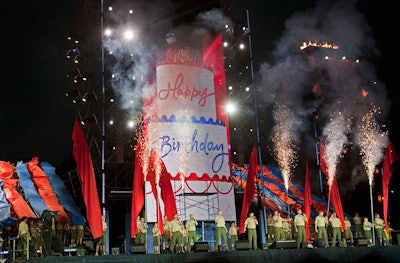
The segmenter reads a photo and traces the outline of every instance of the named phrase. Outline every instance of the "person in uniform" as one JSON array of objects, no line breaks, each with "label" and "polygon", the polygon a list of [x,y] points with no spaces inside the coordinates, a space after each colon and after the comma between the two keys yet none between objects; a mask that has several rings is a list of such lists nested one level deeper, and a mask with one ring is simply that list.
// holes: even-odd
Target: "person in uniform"
[{"label": "person in uniform", "polygon": [[303,213],[301,209],[298,209],[297,212],[296,216],[294,218],[294,222],[295,232],[297,233],[296,240],[297,247],[298,249],[300,248],[302,244],[306,244],[306,239],[305,224],[307,223],[307,219],[305,215],[303,215]]},{"label": "person in uniform", "polygon": [[274,211],[273,222],[274,220],[274,228],[275,234],[274,232],[275,240],[279,241],[280,240],[285,240],[285,237],[283,229],[283,220],[278,211]]},{"label": "person in uniform", "polygon": [[373,224],[370,222],[369,221],[367,217],[364,217],[363,224],[363,228],[364,234],[366,239],[368,239],[369,245],[369,246],[373,245],[372,238],[372,230]]},{"label": "person in uniform", "polygon": [[267,224],[268,238],[267,236],[268,241],[273,241],[275,238],[274,232],[275,234],[274,226],[274,222],[273,215],[272,213],[268,213],[267,220]]},{"label": "person in uniform", "polygon": [[53,232],[55,232],[55,223],[57,220],[57,213],[53,211],[45,210],[44,210],[41,215],[40,219],[42,222],[42,230],[43,250],[43,255],[44,257],[51,256],[52,254],[52,246]]},{"label": "person in uniform", "polygon": [[196,228],[198,225],[198,223],[194,216],[194,214],[190,214],[190,218],[189,219],[186,223],[186,229],[188,233],[188,251],[192,251],[192,247],[197,240],[196,232]]},{"label": "person in uniform", "polygon": [[[226,225],[225,218],[224,218],[222,210],[218,210],[218,212],[215,218],[216,228],[216,250],[218,249],[220,245],[224,245],[227,246],[227,235],[228,229],[227,231]],[[221,237],[223,241],[223,243],[221,243],[221,242]]]},{"label": "person in uniform", "polygon": [[328,235],[327,231],[327,227],[329,223],[328,218],[325,216],[323,211],[321,210],[318,215],[315,219],[315,232],[317,235],[318,239],[323,239],[325,244],[324,245],[325,248],[329,247]]},{"label": "person in uniform", "polygon": [[153,227],[152,229],[153,241],[154,253],[159,254],[160,252],[160,238],[161,234],[160,230],[158,226],[158,223],[156,222]]},{"label": "person in uniform", "polygon": [[376,213],[375,215],[374,224],[376,235],[376,236],[378,240],[379,246],[383,246],[384,242],[384,231],[385,223],[383,219],[381,218],[379,213]]},{"label": "person in uniform", "polygon": [[258,249],[257,244],[257,232],[256,228],[258,224],[258,221],[253,212],[252,211],[249,215],[249,217],[245,220],[244,225],[244,231],[248,230],[248,238],[250,246],[250,249],[256,250]]},{"label": "person in uniform", "polygon": [[351,227],[351,221],[349,220],[347,216],[345,216],[344,219],[345,226],[344,237],[344,242],[347,247],[347,240],[350,240],[350,246],[354,246],[354,242],[353,233]]},{"label": "person in uniform", "polygon": [[363,219],[359,216],[358,212],[356,212],[353,218],[353,220],[355,227],[355,237],[357,238],[361,238],[363,237],[362,233],[363,225]]},{"label": "person in uniform", "polygon": [[339,218],[337,217],[335,212],[334,211],[329,219],[329,221],[332,227],[332,242],[331,246],[334,247],[336,246],[336,241],[341,242],[342,224]]},{"label": "person in uniform", "polygon": [[291,218],[289,214],[285,217],[287,218],[283,218],[283,220],[282,227],[285,234],[285,239],[288,240],[292,239],[292,225],[293,223]]},{"label": "person in uniform", "polygon": [[231,247],[232,251],[233,250],[235,249],[235,245],[238,240],[238,227],[237,227],[235,222],[233,221],[232,220],[229,230],[229,235]]},{"label": "person in uniform", "polygon": [[25,217],[22,217],[18,227],[18,235],[22,243],[23,253],[24,258],[27,260],[29,259],[29,250],[30,234],[28,220],[28,218],[24,216]]},{"label": "person in uniform", "polygon": [[182,243],[182,236],[181,227],[182,223],[180,219],[179,218],[178,214],[175,214],[173,219],[170,222],[170,230],[172,234],[172,236],[170,244],[170,249],[171,253],[174,253],[176,250],[176,246],[180,246]]},{"label": "person in uniform", "polygon": [[163,237],[162,235],[163,251],[164,253],[168,253],[169,249],[169,245],[171,237],[170,223],[167,216],[165,215],[163,220],[164,232]]},{"label": "person in uniform", "polygon": [[105,247],[106,243],[106,236],[107,228],[108,228],[107,224],[105,220],[105,216],[103,214],[102,217],[102,224],[103,232],[104,232],[102,236],[101,236],[95,240],[95,256],[97,256],[99,255],[99,251],[102,251],[103,255],[107,255]]}]

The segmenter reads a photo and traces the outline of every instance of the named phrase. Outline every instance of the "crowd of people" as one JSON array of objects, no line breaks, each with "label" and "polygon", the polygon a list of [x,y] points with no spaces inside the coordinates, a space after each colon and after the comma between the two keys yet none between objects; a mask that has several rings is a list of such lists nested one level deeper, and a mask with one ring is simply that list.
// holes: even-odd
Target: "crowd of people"
[{"label": "crowd of people", "polygon": [[[378,213],[376,213],[372,224],[367,217],[361,218],[357,212],[351,220],[346,216],[344,218],[344,226],[335,211],[327,215],[321,210],[315,218],[307,219],[302,210],[298,209],[295,216],[285,215],[279,211],[275,211],[268,213],[266,221],[266,227],[267,231],[266,236],[267,242],[287,240],[295,240],[297,248],[310,248],[314,246],[325,247],[339,247],[356,246],[355,241],[359,239],[363,239],[367,240],[369,246],[377,245],[381,246],[392,243],[390,232],[386,232],[385,223]],[[199,237],[197,230],[198,223],[193,213],[185,223],[180,219],[177,213],[174,217],[170,222],[165,216],[163,221],[164,233],[165,234],[161,235],[157,222],[152,229],[154,253],[183,253],[192,251],[195,244]],[[217,214],[214,221],[215,225],[215,251],[231,251],[236,249],[236,245],[239,240],[239,228],[234,220],[226,223],[222,210],[218,210]],[[260,245],[257,237],[258,233],[258,220],[252,211],[250,212],[244,223],[244,232],[240,239],[245,239],[248,243],[250,250],[258,250]],[[134,243],[145,243],[148,227],[144,219],[139,217],[137,222],[139,231]],[[306,233],[306,223],[309,228],[311,242],[307,242]],[[376,245],[373,241],[373,230],[376,237]],[[389,227],[389,231],[393,230]]]},{"label": "crowd of people", "polygon": [[40,218],[33,218],[23,217],[15,224],[6,227],[1,230],[2,250],[9,250],[14,249],[14,241],[15,243],[15,248],[21,255],[25,259],[36,257],[46,257],[54,255],[58,253],[63,253],[65,247],[83,247],[84,227],[83,225],[73,225],[64,218],[58,218],[57,212],[44,210]]},{"label": "crowd of people", "polygon": [[[328,215],[321,210],[315,218],[308,219],[299,208],[293,218],[289,215],[285,215],[277,211],[268,213],[266,221],[266,236],[267,242],[286,240],[296,240],[297,248],[312,247],[311,243],[307,243],[306,232],[306,224],[308,224],[310,233],[310,239],[314,241],[314,245],[325,248],[338,246],[343,247],[355,245],[355,239],[366,239],[369,246],[376,245],[383,246],[392,242],[390,232],[386,232],[386,224],[377,212],[372,223],[368,217],[361,218],[357,212],[351,220],[345,215],[344,220],[344,226],[334,211]],[[22,256],[26,259],[36,257],[52,255],[53,251],[61,250],[65,247],[83,247],[84,226],[72,225],[63,218],[58,220],[57,213],[46,210],[40,218],[21,218],[18,224],[2,229],[3,249],[11,247],[10,240],[16,239],[22,252]],[[154,222],[151,232],[153,239],[154,253],[185,253],[193,251],[195,244],[200,239],[198,232],[199,223],[196,219],[194,214],[189,214],[189,219],[183,222],[180,218],[176,213],[171,221],[165,216],[163,222],[163,235],[158,224]],[[239,240],[239,228],[235,221],[226,222],[221,209],[215,217],[215,251],[236,250],[235,246]],[[241,239],[247,240],[250,250],[259,250],[258,229],[259,222],[254,213],[250,212],[244,223],[243,235]],[[134,240],[135,244],[146,244],[149,229],[144,217],[139,216],[137,220],[138,232]],[[105,241],[105,235],[95,240],[95,255],[106,254]],[[103,216],[103,224],[104,234],[108,229]],[[376,244],[373,239],[375,234]]]},{"label": "crowd of people", "polygon": [[379,213],[375,213],[373,223],[369,221],[368,217],[361,218],[357,212],[351,221],[347,216],[344,216],[344,226],[334,211],[327,216],[323,211],[319,211],[318,215],[313,219],[309,220],[304,216],[302,210],[298,209],[296,214],[293,219],[288,214],[285,218],[277,211],[268,214],[267,219],[267,237],[268,241],[292,240],[296,240],[297,248],[306,247],[312,247],[312,244],[307,243],[305,229],[306,222],[309,226],[310,236],[310,240],[316,241],[316,245],[322,247],[334,247],[338,246],[342,247],[355,246],[355,239],[366,239],[369,246],[375,245],[372,234],[376,234],[376,245],[382,246],[386,244],[391,244],[391,227],[388,232],[385,227],[386,225]]}]

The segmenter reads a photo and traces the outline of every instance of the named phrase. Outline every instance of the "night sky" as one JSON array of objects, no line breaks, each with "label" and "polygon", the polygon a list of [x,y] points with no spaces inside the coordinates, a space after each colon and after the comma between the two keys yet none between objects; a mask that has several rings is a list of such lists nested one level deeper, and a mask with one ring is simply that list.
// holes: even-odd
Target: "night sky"
[{"label": "night sky", "polygon": [[[99,21],[99,11],[92,10],[100,7],[99,1],[64,0],[56,1],[32,1],[14,0],[3,3],[0,13],[1,53],[1,62],[0,131],[0,160],[15,162],[21,160],[26,161],[37,155],[41,161],[46,161],[57,167],[61,165],[72,156],[72,143],[71,136],[74,120],[77,114],[75,105],[65,98],[65,92],[71,89],[71,82],[64,75],[72,68],[65,57],[67,50],[71,47],[66,38],[69,32],[79,32],[83,30],[89,35],[84,36],[85,41],[94,41],[93,34],[98,33],[101,28],[93,28],[92,32],[87,31],[93,21]],[[377,79],[386,85],[388,113],[385,122],[390,132],[390,138],[396,149],[400,149],[400,129],[397,114],[399,110],[398,96],[396,90],[398,84],[399,60],[398,44],[396,40],[400,32],[400,20],[392,1],[358,1],[356,5],[367,22],[362,25],[371,35],[374,42],[367,45],[371,48],[369,53],[359,52],[370,60],[376,72]],[[264,65],[274,66],[282,52],[279,48],[288,37],[288,33],[299,25],[294,16],[301,14],[310,14],[318,1],[242,1],[252,3],[243,3],[232,1],[241,10],[249,10],[251,22],[254,63],[256,73]],[[175,23],[192,23],[199,13],[209,10],[213,3],[219,1],[172,1],[170,7],[165,9],[171,10],[171,21],[163,20],[164,28]],[[369,200],[368,184],[354,186],[342,199],[352,214],[362,202],[365,210],[360,213],[369,216],[368,211]],[[396,164],[390,187],[395,192],[390,196],[389,204],[400,201],[400,184],[398,164]],[[91,53],[100,55],[100,46],[97,51],[94,43],[88,45]],[[395,217],[391,226],[400,228],[400,224]],[[344,21],[343,17],[337,17],[337,23]],[[378,192],[380,183],[377,179],[376,186]],[[147,12],[160,9],[147,8]],[[390,211],[393,217],[397,216],[395,211]],[[153,1],[155,6],[158,1]]]}]

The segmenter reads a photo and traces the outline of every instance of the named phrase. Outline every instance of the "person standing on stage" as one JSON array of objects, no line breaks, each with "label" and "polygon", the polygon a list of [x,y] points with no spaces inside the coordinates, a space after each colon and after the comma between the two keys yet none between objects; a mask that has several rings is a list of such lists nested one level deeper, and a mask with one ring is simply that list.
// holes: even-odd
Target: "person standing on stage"
[{"label": "person standing on stage", "polygon": [[293,225],[292,219],[289,214],[285,217],[287,218],[283,218],[283,220],[282,227],[285,235],[285,239],[287,240],[291,240],[293,238],[292,235],[292,223]]},{"label": "person standing on stage", "polygon": [[344,218],[345,227],[344,236],[344,242],[346,247],[347,245],[347,240],[350,239],[350,245],[353,246],[354,246],[353,231],[352,233],[351,226],[351,222],[346,215]]},{"label": "person standing on stage", "polygon": [[300,248],[302,244],[305,245],[306,243],[306,238],[305,225],[307,221],[306,215],[305,217],[301,209],[297,209],[297,214],[294,218],[294,223],[295,231],[297,234],[296,241],[298,250]]},{"label": "person standing on stage", "polygon": [[315,218],[315,233],[317,233],[318,240],[319,239],[323,239],[325,243],[324,245],[326,249],[329,245],[327,230],[327,227],[329,223],[328,219],[325,215],[324,217],[324,213],[321,209],[321,211],[319,211],[319,215]]},{"label": "person standing on stage", "polygon": [[336,241],[337,239],[340,244],[341,240],[342,224],[339,218],[337,217],[335,212],[334,211],[329,219],[329,221],[332,227],[332,242],[331,246],[334,247],[336,246]]},{"label": "person standing on stage", "polygon": [[238,240],[238,228],[235,223],[236,222],[232,221],[229,230],[229,235],[232,252],[235,248],[235,245]]},{"label": "person standing on stage", "polygon": [[146,240],[147,232],[148,227],[144,217],[140,217],[138,221],[138,231],[136,239],[137,239],[137,244],[146,244]]},{"label": "person standing on stage", "polygon": [[256,228],[258,224],[258,220],[257,219],[254,215],[255,214],[251,212],[249,215],[249,217],[245,220],[244,224],[244,228],[245,232],[247,227],[248,231],[248,238],[250,246],[250,251],[252,247],[254,249],[252,250],[257,250],[257,233]]},{"label": "person standing on stage", "polygon": [[28,220],[28,218],[24,216],[21,220],[18,227],[18,235],[22,242],[23,251],[23,255],[26,260],[30,259],[29,258],[29,243],[31,238],[30,235]]},{"label": "person standing on stage", "polygon": [[274,224],[274,228],[275,232],[274,237],[275,235],[275,240],[279,241],[280,240],[285,240],[285,235],[283,229],[283,220],[278,211],[274,211],[274,217],[273,215]]},{"label": "person standing on stage", "polygon": [[77,224],[79,225],[76,225],[76,246],[80,247],[81,246],[83,245],[83,240],[85,228],[85,225],[81,224]]},{"label": "person standing on stage", "polygon": [[384,235],[384,229],[385,223],[383,219],[381,218],[380,217],[379,213],[376,213],[375,215],[374,224],[376,235],[377,238],[379,243],[379,246],[381,246],[383,245]]},{"label": "person standing on stage", "polygon": [[39,254],[42,255],[42,251],[41,232],[41,223],[40,219],[36,218],[34,218],[29,221],[29,228],[31,236],[31,241],[30,245],[32,253],[32,255],[35,257],[39,257],[38,252],[39,250]]},{"label": "person standing on stage", "polygon": [[223,215],[222,210],[218,210],[217,216],[215,217],[216,229],[216,250],[218,249],[221,244],[221,237],[223,241],[223,245],[227,246],[227,233],[228,231],[226,227],[225,219]]},{"label": "person standing on stage", "polygon": [[103,232],[104,232],[102,236],[101,236],[95,240],[95,256],[97,256],[99,255],[99,251],[102,251],[103,255],[107,255],[106,250],[106,236],[107,228],[108,228],[107,224],[105,220],[105,216],[103,214],[102,216],[102,224]]},{"label": "person standing on stage", "polygon": [[363,223],[363,228],[364,234],[366,239],[368,239],[369,245],[369,246],[373,245],[372,238],[372,230],[373,224],[370,222],[369,221],[367,217],[365,217]]},{"label": "person standing on stage", "polygon": [[159,254],[160,252],[160,234],[161,236],[160,230],[158,226],[158,225],[157,221],[154,225],[152,229],[153,239],[154,253]]},{"label": "person standing on stage", "polygon": [[181,228],[182,223],[179,218],[178,214],[175,214],[173,219],[170,222],[170,227],[172,235],[171,241],[170,244],[170,252],[173,253],[175,252],[176,248],[176,246],[180,246],[182,243],[182,231],[181,233],[182,226]]},{"label": "person standing on stage", "polygon": [[358,212],[356,212],[354,218],[353,216],[353,220],[355,227],[355,237],[357,238],[361,238],[363,237],[362,233],[363,225],[363,219],[359,216]]},{"label": "person standing on stage", "polygon": [[42,230],[43,250],[43,255],[44,257],[51,256],[52,254],[52,246],[53,230],[55,233],[55,223],[57,220],[57,213],[52,211],[46,210],[44,210],[41,215],[40,219],[42,222]]},{"label": "person standing on stage", "polygon": [[181,227],[182,241],[180,245],[180,248],[179,253],[184,253],[188,252],[188,232],[184,224],[182,223]]},{"label": "person standing on stage", "polygon": [[275,237],[274,222],[273,215],[272,213],[268,213],[267,220],[267,225],[268,237],[268,241],[272,241],[276,238]]},{"label": "person standing on stage", "polygon": [[192,251],[192,247],[197,240],[196,232],[196,228],[198,225],[198,223],[194,216],[194,214],[190,214],[190,218],[189,219],[186,223],[186,230],[188,233],[188,238],[187,242],[188,242],[187,246],[188,251]]},{"label": "person standing on stage", "polygon": [[169,249],[169,245],[172,233],[171,234],[170,223],[167,216],[165,215],[163,220],[164,232],[163,236],[162,237],[163,247],[163,251],[164,253],[168,253]]}]

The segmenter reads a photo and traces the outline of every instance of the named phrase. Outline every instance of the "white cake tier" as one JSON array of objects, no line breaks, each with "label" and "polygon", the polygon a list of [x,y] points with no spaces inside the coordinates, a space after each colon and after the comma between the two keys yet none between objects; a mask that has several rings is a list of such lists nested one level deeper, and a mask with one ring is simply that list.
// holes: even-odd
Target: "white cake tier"
[{"label": "white cake tier", "polygon": [[190,116],[194,116],[199,119],[202,115],[206,118],[216,118],[216,106],[214,82],[214,77],[213,73],[210,69],[203,67],[194,65],[174,64],[161,64],[156,68],[157,80],[157,96],[156,100],[157,107],[157,111],[156,115],[161,116],[161,115]]},{"label": "white cake tier", "polygon": [[148,135],[149,149],[155,150],[162,158],[168,172],[174,177],[180,173],[188,177],[195,173],[200,178],[205,175],[216,180],[226,181],[230,176],[230,167],[228,151],[228,145],[226,128],[222,122],[185,122],[155,121],[153,120],[148,122]]}]

